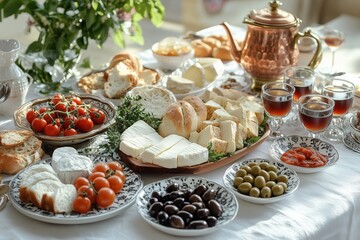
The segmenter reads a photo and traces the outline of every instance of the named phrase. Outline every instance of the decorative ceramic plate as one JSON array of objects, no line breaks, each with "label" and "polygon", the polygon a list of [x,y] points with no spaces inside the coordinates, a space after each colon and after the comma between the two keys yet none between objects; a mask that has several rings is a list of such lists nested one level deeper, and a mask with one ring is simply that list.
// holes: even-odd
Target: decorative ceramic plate
[{"label": "decorative ceramic plate", "polygon": [[354,138],[350,132],[346,132],[344,137],[343,140],[344,145],[350,149],[356,152],[360,153],[360,143],[357,142]]},{"label": "decorative ceramic plate", "polygon": [[[115,106],[110,102],[102,98],[88,94],[80,94],[76,96],[79,96],[85,104],[89,104],[93,107],[100,109],[104,112],[106,116],[106,121],[102,124],[94,125],[94,129],[86,133],[80,133],[75,135],[69,136],[48,136],[44,134],[40,133],[35,133],[35,136],[40,139],[44,143],[54,146],[70,146],[77,145],[94,137],[106,131],[111,125],[115,123],[115,119],[116,111]],[[46,98],[36,99],[26,103],[22,105],[15,111],[14,116],[14,121],[16,126],[22,129],[28,130],[32,130],[29,124],[26,119],[26,114],[30,109],[34,108],[49,107],[48,103],[51,99],[51,96]]]},{"label": "decorative ceramic plate", "polygon": [[[231,190],[238,197],[243,200],[254,203],[259,204],[267,204],[276,202],[288,197],[298,188],[300,181],[295,171],[287,167],[283,164],[277,161],[258,158],[254,158],[256,159],[251,159],[235,163],[226,170],[223,178],[223,182],[227,189]],[[241,167],[253,162],[258,163],[266,162],[276,166],[278,170],[277,175],[286,175],[288,178],[288,184],[287,189],[284,194],[274,197],[266,198],[254,197],[243,194],[237,191],[237,189],[233,184],[234,178],[235,180],[236,173]]]},{"label": "decorative ceramic plate", "polygon": [[[334,146],[329,143],[316,138],[300,136],[294,136],[296,135],[292,136],[282,137],[275,140],[270,147],[270,155],[276,160],[284,164],[299,173],[313,173],[321,171],[329,167],[334,165],[338,161],[339,155],[337,151]],[[316,167],[302,167],[289,164],[284,162],[280,159],[283,153],[290,149],[294,148],[296,147],[310,147],[317,151],[328,159],[328,162],[324,166]]]},{"label": "decorative ceramic plate", "polygon": [[[177,236],[199,236],[211,233],[223,227],[230,222],[236,217],[238,210],[238,204],[235,197],[232,193],[222,186],[216,183],[201,177],[193,177],[178,176],[170,178],[155,182],[147,185],[142,189],[137,197],[137,205],[139,212],[144,219],[146,221],[152,226],[157,229],[166,233]],[[180,188],[190,188],[194,189],[200,185],[204,185],[215,190],[216,194],[215,200],[217,200],[221,205],[223,209],[223,213],[218,219],[217,224],[213,227],[202,229],[177,229],[169,227],[164,226],[158,223],[156,219],[150,216],[147,205],[151,195],[152,191],[157,191],[161,193],[165,192],[166,187],[173,183],[178,183]]]},{"label": "decorative ceramic plate", "polygon": [[[118,215],[123,211],[135,203],[136,197],[143,185],[142,179],[124,164],[124,172],[126,176],[126,182],[121,192],[117,196],[114,203],[109,208],[93,209],[85,214],[81,214],[73,212],[66,214],[56,214],[40,209],[29,203],[25,204],[20,201],[19,194],[19,189],[23,173],[27,170],[26,169],[18,173],[13,179],[10,184],[10,191],[9,195],[12,205],[21,213],[36,220],[50,223],[63,224],[82,224],[96,222],[110,218]],[[97,156],[93,158],[94,163],[99,162],[106,162],[113,161],[113,158],[104,156]],[[51,164],[51,159],[47,159],[35,164]]]}]

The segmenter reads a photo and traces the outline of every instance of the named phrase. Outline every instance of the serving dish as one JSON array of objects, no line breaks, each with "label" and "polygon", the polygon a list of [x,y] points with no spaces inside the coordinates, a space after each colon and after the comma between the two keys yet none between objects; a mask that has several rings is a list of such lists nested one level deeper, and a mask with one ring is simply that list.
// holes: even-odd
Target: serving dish
[{"label": "serving dish", "polygon": [[149,163],[145,163],[138,159],[127,155],[120,151],[119,150],[119,154],[122,160],[132,169],[137,172],[144,173],[178,173],[197,174],[209,172],[219,168],[223,166],[233,162],[244,156],[257,148],[262,142],[266,140],[270,133],[269,127],[267,124],[265,132],[258,141],[247,147],[237,151],[231,156],[220,159],[215,162],[208,162],[201,164],[192,166],[184,167],[180,167],[171,169],[162,167],[154,164]]},{"label": "serving dish", "polygon": [[360,116],[357,112],[356,112],[352,114],[348,120],[348,122],[350,133],[354,140],[358,143],[360,143],[360,128],[359,130],[356,126],[359,121],[358,116]]},{"label": "serving dish", "polygon": [[[284,164],[299,173],[315,173],[326,169],[336,164],[337,160],[338,162],[339,155],[335,147],[331,144],[320,139],[309,137],[301,136],[297,136],[296,135],[292,136],[282,137],[275,140],[270,147],[270,155],[276,160]],[[317,151],[321,154],[327,157],[328,161],[324,166],[310,168],[297,166],[285,163],[280,159],[283,153],[290,149],[295,147],[310,147]]]},{"label": "serving dish", "polygon": [[[10,190],[9,195],[10,201],[14,207],[16,209],[22,214],[36,220],[49,223],[62,224],[82,224],[96,222],[104,220],[118,215],[123,211],[135,203],[136,197],[143,186],[143,183],[139,175],[135,173],[124,164],[124,172],[126,176],[126,182],[121,192],[117,196],[114,203],[110,207],[102,209],[93,209],[85,214],[81,214],[74,212],[67,214],[56,214],[40,209],[29,203],[25,204],[20,201],[19,192],[20,183],[25,169],[20,172],[14,177],[10,183]],[[94,163],[101,162],[108,162],[113,161],[113,158],[106,156],[89,156],[93,161]],[[51,159],[49,158],[35,164],[51,164]]]},{"label": "serving dish", "polygon": [[[78,94],[84,103],[89,104],[93,107],[100,109],[105,113],[106,119],[104,123],[99,125],[94,125],[94,128],[90,131],[86,133],[80,133],[75,135],[69,136],[48,136],[44,134],[35,132],[35,136],[41,140],[45,144],[53,146],[71,146],[78,145],[99,135],[107,130],[111,125],[115,123],[116,109],[114,104],[105,99],[100,97],[87,94]],[[33,100],[23,104],[14,112],[13,118],[16,126],[19,128],[27,130],[32,130],[29,124],[26,119],[26,113],[31,109],[35,108],[48,107],[48,103],[51,99],[51,97],[42,98]]]},{"label": "serving dish", "polygon": [[[168,234],[185,237],[198,236],[209,234],[223,227],[230,222],[236,217],[239,207],[234,194],[229,191],[224,187],[217,183],[200,177],[193,177],[178,176],[170,178],[151,183],[145,186],[139,193],[136,201],[139,212],[143,219],[153,227]],[[156,219],[150,216],[148,209],[147,204],[153,191],[164,192],[167,186],[173,183],[178,183],[180,188],[190,188],[194,189],[200,185],[204,185],[215,190],[216,194],[215,200],[217,200],[222,206],[223,211],[221,216],[218,219],[217,224],[213,227],[202,229],[177,229],[164,226],[158,223]]]},{"label": "serving dish", "polygon": [[[288,197],[298,188],[300,181],[295,171],[289,168],[282,163],[272,160],[257,158],[253,159],[242,161],[235,163],[226,170],[223,176],[223,182],[226,188],[233,192],[237,197],[248,202],[259,204],[268,204],[276,202]],[[258,163],[266,162],[276,166],[278,170],[278,175],[282,174],[288,176],[288,184],[287,189],[284,194],[275,197],[265,198],[254,197],[242,194],[238,192],[233,183],[236,173],[241,167],[253,162]]]}]

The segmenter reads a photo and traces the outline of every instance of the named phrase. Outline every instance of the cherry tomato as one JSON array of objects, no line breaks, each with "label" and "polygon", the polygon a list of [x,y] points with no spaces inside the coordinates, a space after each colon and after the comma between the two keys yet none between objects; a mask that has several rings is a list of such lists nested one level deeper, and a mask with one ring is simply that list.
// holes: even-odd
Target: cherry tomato
[{"label": "cherry tomato", "polygon": [[91,204],[94,204],[95,202],[96,195],[94,189],[92,187],[83,185],[83,186],[80,187],[77,192],[78,194],[78,196],[85,197],[89,198],[91,202]]},{"label": "cherry tomato", "polygon": [[84,117],[80,117],[82,118],[79,118],[76,124],[76,127],[82,132],[87,132],[91,131],[94,125],[92,120],[90,118]]},{"label": "cherry tomato", "polygon": [[38,112],[33,110],[29,110],[26,115],[26,117],[27,121],[31,124],[34,119],[38,116]]},{"label": "cherry tomato", "polygon": [[76,125],[77,120],[78,120],[75,116],[71,115],[69,116],[67,116],[63,118],[62,128],[65,129],[70,128],[68,127],[74,128]]},{"label": "cherry tomato", "polygon": [[126,178],[125,173],[124,172],[119,170],[115,170],[115,171],[114,175],[119,176],[122,180],[125,184]]},{"label": "cherry tomato", "polygon": [[95,172],[103,172],[105,175],[109,169],[110,169],[108,165],[104,163],[96,163],[94,166],[92,171]]},{"label": "cherry tomato", "polygon": [[88,176],[89,181],[93,182],[96,178],[101,177],[105,178],[105,173],[101,172],[94,172],[92,173],[91,173],[89,177]]},{"label": "cherry tomato", "polygon": [[80,107],[78,109],[77,107],[77,112],[79,116],[86,116],[87,115],[87,111],[84,109],[86,108]]},{"label": "cherry tomato", "polygon": [[38,110],[39,114],[42,114],[50,110],[49,108],[43,107]]},{"label": "cherry tomato", "polygon": [[43,117],[48,124],[52,123],[55,119],[56,118],[56,114],[55,113],[47,112],[49,113],[45,113],[43,116]]},{"label": "cherry tomato", "polygon": [[49,136],[58,136],[60,133],[60,127],[55,124],[49,123],[51,124],[47,124],[44,129],[44,133]]},{"label": "cherry tomato", "polygon": [[64,130],[64,136],[68,136],[77,135],[78,134],[76,130],[73,128],[68,128]]},{"label": "cherry tomato", "polygon": [[110,187],[110,185],[107,179],[102,177],[98,177],[93,180],[93,186],[96,191],[98,191],[103,188],[108,187]]},{"label": "cherry tomato", "polygon": [[110,188],[106,187],[99,190],[96,198],[96,202],[98,206],[98,207],[103,208],[109,207],[114,201],[116,197],[116,195],[114,191]]},{"label": "cherry tomato", "polygon": [[32,121],[31,125],[32,129],[36,132],[43,132],[45,127],[46,127],[47,123],[44,119],[40,118],[36,118]]},{"label": "cherry tomato", "polygon": [[89,110],[89,114],[92,121],[96,124],[101,124],[105,121],[106,117],[105,113],[103,111],[96,108],[90,108]]},{"label": "cherry tomato", "polygon": [[53,122],[55,124],[60,128],[61,128],[61,119],[59,118],[55,118]]},{"label": "cherry tomato", "polygon": [[81,98],[76,96],[72,96],[71,98],[72,102],[76,103],[76,105],[81,105],[82,103],[82,102]]},{"label": "cherry tomato", "polygon": [[84,186],[90,186],[90,183],[88,179],[84,177],[80,177],[76,178],[73,184],[77,190],[81,187]]},{"label": "cherry tomato", "polygon": [[67,108],[66,103],[62,102],[58,102],[55,106],[55,109],[62,112],[66,112],[67,110]]},{"label": "cherry tomato", "polygon": [[64,96],[62,94],[58,93],[59,94],[55,94],[52,98],[51,101],[54,106],[58,103],[64,100]]},{"label": "cherry tomato", "polygon": [[113,170],[116,171],[114,170],[118,170],[123,171],[123,167],[122,166],[119,162],[113,161],[108,163],[107,162],[108,167]]},{"label": "cherry tomato", "polygon": [[91,206],[91,200],[89,198],[85,197],[77,196],[73,203],[73,210],[80,213],[86,213],[90,210]]},{"label": "cherry tomato", "polygon": [[122,189],[124,185],[124,183],[120,177],[115,175],[113,175],[111,176],[107,179],[110,185],[110,187],[115,193],[119,193]]}]

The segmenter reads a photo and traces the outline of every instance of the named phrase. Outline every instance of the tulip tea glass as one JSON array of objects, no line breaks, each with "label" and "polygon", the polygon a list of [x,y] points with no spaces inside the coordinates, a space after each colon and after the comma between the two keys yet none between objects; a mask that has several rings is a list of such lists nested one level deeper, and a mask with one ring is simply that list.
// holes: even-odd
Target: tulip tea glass
[{"label": "tulip tea glass", "polygon": [[323,95],[329,97],[333,99],[335,104],[333,114],[334,116],[332,126],[323,134],[327,139],[331,141],[342,141],[344,133],[342,129],[343,121],[343,117],[348,113],[352,106],[353,100],[354,98],[355,88],[354,84],[346,80],[337,78],[332,79],[328,80],[323,89]]},{"label": "tulip tea glass", "polygon": [[262,86],[262,90],[261,95],[266,114],[270,117],[270,138],[275,138],[283,136],[279,130],[283,123],[282,118],[286,117],[289,113],[291,111],[295,89],[291,84],[279,82],[272,82],[266,84]]},{"label": "tulip tea glass", "polygon": [[294,107],[292,108],[293,116],[293,117],[288,120],[288,123],[294,124],[298,124],[299,122],[298,115],[298,105],[297,103],[299,98],[304,95],[313,93],[312,92],[313,87],[316,77],[315,73],[311,68],[304,66],[292,66],[294,67],[287,68],[284,73],[284,81],[294,86],[295,90],[294,95]]},{"label": "tulip tea glass", "polygon": [[326,130],[330,124],[332,120],[333,116],[334,102],[330,97],[323,96],[318,94],[312,94],[308,95],[304,95],[300,97],[299,102],[299,117],[302,124],[304,128],[308,131],[310,136],[316,138],[320,138],[320,134]]},{"label": "tulip tea glass", "polygon": [[335,52],[343,43],[345,39],[344,34],[344,33],[338,30],[334,29],[324,29],[323,32],[323,37],[324,41],[329,48],[332,53],[332,67],[334,70],[335,56]]}]

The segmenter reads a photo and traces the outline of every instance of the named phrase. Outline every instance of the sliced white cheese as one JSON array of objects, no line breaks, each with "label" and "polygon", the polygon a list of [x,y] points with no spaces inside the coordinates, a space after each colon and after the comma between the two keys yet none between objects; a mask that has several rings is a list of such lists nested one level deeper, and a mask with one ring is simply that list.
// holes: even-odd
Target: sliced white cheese
[{"label": "sliced white cheese", "polygon": [[251,138],[252,137],[257,137],[258,135],[258,121],[256,116],[254,112],[250,111],[248,111],[247,110],[246,115],[247,136]]},{"label": "sliced white cheese", "polygon": [[68,184],[72,184],[76,178],[81,177],[87,177],[91,171],[93,167],[93,163],[91,159],[85,156],[81,155],[69,155],[71,156],[64,157],[60,159],[52,159],[52,166],[57,174],[61,182]]},{"label": "sliced white cheese", "polygon": [[176,135],[173,134],[166,137],[162,140],[156,144],[148,148],[142,153],[139,155],[139,159],[140,159],[144,162],[149,163],[153,163],[155,157],[159,155],[163,152],[170,148],[177,143],[182,139],[184,139],[183,137]]},{"label": "sliced white cheese", "polygon": [[182,77],[190,80],[194,82],[196,87],[201,88],[205,85],[204,84],[203,80],[205,77],[205,72],[203,68],[199,63],[196,63],[192,65],[184,72],[183,71]]},{"label": "sliced white cheese", "polygon": [[176,76],[169,76],[166,84],[166,88],[176,94],[184,94],[188,93],[193,89],[195,85],[194,81],[182,77]]},{"label": "sliced white cheese", "polygon": [[184,149],[183,148],[182,152],[178,155],[177,162],[178,167],[189,166],[191,166],[203,163],[208,161],[208,150],[207,148],[195,143],[192,143]]},{"label": "sliced white cheese", "polygon": [[216,58],[198,58],[198,62],[202,65],[205,71],[205,79],[210,82],[212,82],[215,80],[224,73],[224,65],[222,61],[220,59]]},{"label": "sliced white cheese", "polygon": [[234,106],[230,103],[227,103],[225,109],[229,114],[238,118],[238,121],[244,125],[246,125],[246,112],[243,108],[242,106]]},{"label": "sliced white cheese", "polygon": [[152,133],[142,136],[145,138],[153,142],[154,144],[161,141],[162,139],[163,141],[163,137],[159,134],[156,132]]},{"label": "sliced white cheese", "polygon": [[46,164],[36,164],[38,165],[33,165],[27,168],[21,175],[22,181],[25,181],[30,176],[34,175],[38,173],[44,172],[48,172],[56,176],[57,176],[56,172],[54,170],[50,165]]},{"label": "sliced white cheese", "polygon": [[184,151],[185,151],[187,147],[191,144],[191,142],[184,138],[170,148],[163,152],[154,158],[153,162],[154,164],[167,168],[174,168],[178,167],[177,162],[178,164],[178,155]]},{"label": "sliced white cheese", "polygon": [[205,147],[207,147],[209,144],[210,140],[216,136],[218,130],[214,129],[217,128],[211,125],[209,125],[203,129],[199,134],[198,140],[197,143],[202,146]]},{"label": "sliced white cheese", "polygon": [[190,142],[195,143],[197,142],[199,137],[199,133],[195,131],[194,131],[190,133],[189,140]]},{"label": "sliced white cheese", "polygon": [[120,139],[122,141],[125,139],[133,138],[138,137],[145,135],[147,135],[155,132],[155,131],[152,127],[142,120],[140,120],[136,122],[128,128],[121,134]]},{"label": "sliced white cheese", "polygon": [[245,129],[243,125],[240,123],[238,123],[237,125],[236,140],[235,138],[236,145],[236,149],[242,149],[244,147],[244,143],[243,143],[246,138],[247,134],[247,129]]},{"label": "sliced white cheese", "polygon": [[120,151],[121,151],[127,155],[131,156],[136,158],[137,157],[146,149],[154,145],[154,142],[144,137],[136,137],[134,138],[126,139],[120,142],[120,148],[119,146]]},{"label": "sliced white cheese", "polygon": [[40,181],[45,180],[56,180],[60,181],[56,174],[51,172],[44,171],[42,172],[38,172],[30,175],[26,178],[21,181],[20,188],[26,188],[35,184]]},{"label": "sliced white cheese", "polygon": [[209,119],[212,120],[224,121],[227,120],[238,121],[240,120],[236,117],[228,113],[225,109],[221,108],[222,109],[218,109],[214,111],[211,118]]},{"label": "sliced white cheese", "polygon": [[57,161],[62,158],[71,155],[79,155],[76,149],[72,147],[60,147],[56,149],[55,149],[52,155],[52,160],[53,158],[56,162]]},{"label": "sliced white cheese", "polygon": [[258,124],[261,124],[264,118],[264,107],[262,105],[255,101],[244,101],[242,104],[243,108],[247,110],[247,111],[251,111],[254,112],[257,118],[258,122]]},{"label": "sliced white cheese", "polygon": [[230,120],[225,120],[227,121],[221,121],[220,123],[220,127],[221,131],[222,139],[223,140],[227,141],[227,145],[226,152],[232,153],[236,151],[236,145],[235,141],[236,139],[236,135],[237,127],[235,122]]},{"label": "sliced white cheese", "polygon": [[209,119],[212,115],[215,110],[223,108],[222,107],[222,106],[216,102],[212,100],[210,100],[205,103],[205,104],[207,111],[207,119]]},{"label": "sliced white cheese", "polygon": [[211,150],[215,153],[222,154],[220,153],[225,153],[227,148],[227,141],[221,139],[213,138],[212,138],[209,143],[211,147],[210,146],[210,150]]}]

